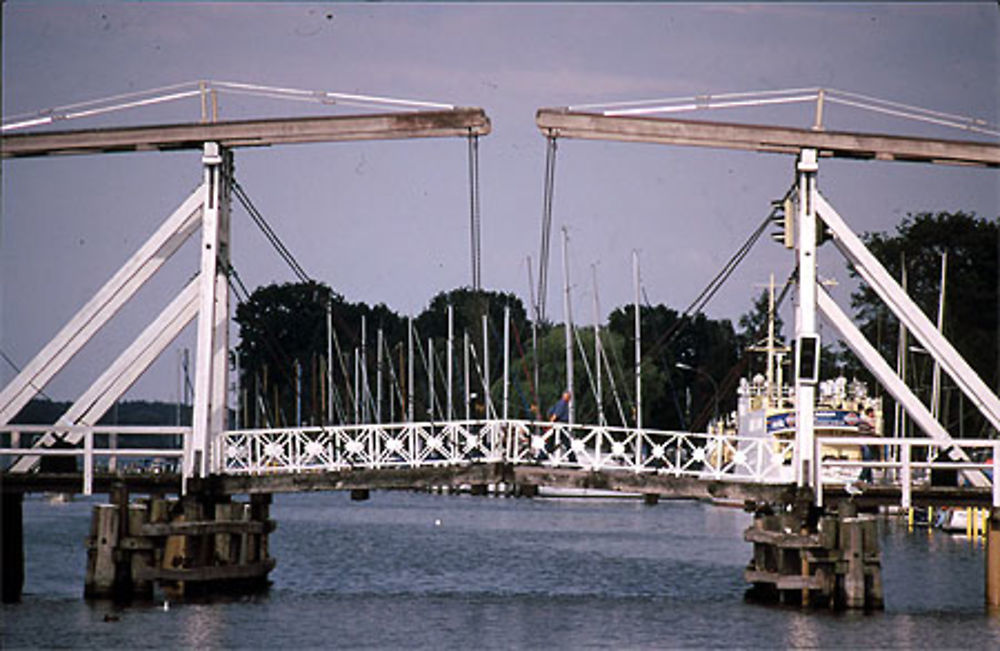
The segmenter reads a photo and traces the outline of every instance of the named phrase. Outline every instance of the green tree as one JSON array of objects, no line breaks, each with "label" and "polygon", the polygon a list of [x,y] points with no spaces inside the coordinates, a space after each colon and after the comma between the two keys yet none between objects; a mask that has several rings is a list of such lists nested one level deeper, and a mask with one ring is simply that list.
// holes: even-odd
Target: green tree
[{"label": "green tree", "polygon": [[[682,321],[677,311],[662,305],[653,307],[643,306],[640,310],[640,324],[642,341],[643,397],[643,421],[648,427],[663,429],[703,429],[714,412],[717,400],[719,413],[723,414],[735,407],[735,395],[724,391],[719,382],[737,362],[739,346],[730,320],[712,320],[700,312]],[[634,312],[632,307],[620,307],[609,316],[609,329],[623,339],[623,357],[624,365],[634,369]],[[677,367],[678,363],[689,366],[692,370]],[[634,372],[627,374],[634,378]]]},{"label": "green tree", "polygon": [[[899,281],[904,263],[907,271],[907,292],[932,322],[936,322],[940,284],[941,253],[947,252],[947,281],[943,333],[986,383],[996,388],[1000,382],[997,352],[998,320],[998,244],[1000,240],[1000,219],[977,218],[974,214],[938,212],[910,215],[890,234],[882,232],[866,233],[863,238],[867,246],[893,276]],[[895,367],[899,327],[898,322],[870,287],[863,284],[852,295],[852,303],[860,329],[890,363]],[[986,421],[960,394],[953,384],[946,382],[942,395],[942,422],[953,435],[982,435],[990,430]],[[909,351],[907,381],[918,395],[929,401],[932,363],[927,356]],[[873,381],[868,372],[860,368],[851,368],[860,376]]]},{"label": "green tree", "polygon": [[300,368],[303,374],[300,384],[305,422],[318,422],[323,406],[316,401],[311,387],[319,380],[315,362],[321,351],[326,351],[326,304],[335,301],[342,302],[342,297],[334,295],[328,286],[321,283],[320,282],[273,284],[256,289],[246,301],[237,306],[235,320],[240,328],[240,343],[238,347],[241,371],[241,386],[245,388],[254,406],[268,405],[263,421],[248,417],[247,422],[262,425],[269,421],[273,426],[294,423],[297,409],[296,392]]}]

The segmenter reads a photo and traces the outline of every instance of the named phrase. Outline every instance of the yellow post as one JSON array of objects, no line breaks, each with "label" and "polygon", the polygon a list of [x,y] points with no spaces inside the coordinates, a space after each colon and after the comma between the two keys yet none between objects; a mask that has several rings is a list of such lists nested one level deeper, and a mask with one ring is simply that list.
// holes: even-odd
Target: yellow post
[{"label": "yellow post", "polygon": [[908,507],[908,531],[912,532],[914,524],[914,511],[913,507]]},{"label": "yellow post", "polygon": [[927,518],[928,528],[930,529],[933,525],[934,520],[933,519],[933,506],[928,506],[927,511]]}]

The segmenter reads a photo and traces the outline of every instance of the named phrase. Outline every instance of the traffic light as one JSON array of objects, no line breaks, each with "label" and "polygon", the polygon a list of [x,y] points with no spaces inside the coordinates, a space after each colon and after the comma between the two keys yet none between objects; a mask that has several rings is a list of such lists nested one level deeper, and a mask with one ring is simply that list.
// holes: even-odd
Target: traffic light
[{"label": "traffic light", "polygon": [[795,213],[794,203],[791,197],[787,197],[781,200],[773,202],[772,220],[779,229],[771,233],[771,238],[782,244],[786,249],[793,249],[795,245],[794,231]]}]

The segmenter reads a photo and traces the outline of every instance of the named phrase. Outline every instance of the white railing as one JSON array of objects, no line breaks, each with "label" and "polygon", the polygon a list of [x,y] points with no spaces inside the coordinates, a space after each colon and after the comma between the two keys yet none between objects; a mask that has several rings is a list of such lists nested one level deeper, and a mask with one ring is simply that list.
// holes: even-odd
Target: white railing
[{"label": "white railing", "polygon": [[[817,504],[822,506],[824,484],[843,483],[829,480],[831,470],[844,469],[859,476],[865,469],[872,475],[863,479],[876,485],[899,486],[901,490],[901,506],[908,509],[912,504],[913,487],[930,485],[932,470],[954,470],[963,485],[990,484],[993,507],[1000,507],[1000,439],[955,439],[945,447],[936,439],[918,438],[846,437],[816,437],[816,450],[818,486],[816,493]],[[828,454],[831,449],[835,452],[838,447],[846,447],[867,449],[860,460],[841,458]],[[825,448],[828,453],[825,459],[818,451]],[[953,447],[955,454],[947,454]],[[975,481],[984,476],[986,481]]]},{"label": "white railing", "polygon": [[[167,459],[182,459],[184,450],[175,446],[150,448],[118,447],[127,443],[129,437],[140,436],[175,437],[182,441],[188,439],[191,432],[191,427],[145,426],[123,426],[111,425],[93,426],[71,425],[8,425],[0,429],[0,435],[10,435],[10,447],[0,447],[0,459],[4,459],[3,468],[8,470],[7,458],[15,461],[21,458],[37,458],[50,456],[67,457],[82,457],[83,463],[82,493],[91,496],[95,467],[95,459],[104,457],[113,460],[124,458],[147,460]],[[81,443],[73,447],[22,447],[22,437],[26,436],[33,440],[36,435],[43,435],[48,433],[63,437],[73,434],[83,437]],[[119,436],[116,447],[95,447],[95,434]]]},{"label": "white railing", "polygon": [[219,440],[218,457],[223,474],[255,474],[362,468],[420,467],[436,465],[502,461],[503,457],[499,423],[495,421],[460,421],[445,423],[425,423],[367,424],[362,425],[227,431]]},{"label": "white railing", "polygon": [[[411,468],[503,462],[595,471],[614,470],[758,483],[788,483],[793,442],[715,434],[512,420],[481,420],[242,430],[225,431],[216,441],[217,472],[232,475],[252,475],[332,471],[351,469]],[[965,483],[991,486],[992,506],[1000,506],[1000,439],[956,439],[946,450],[936,439],[901,439],[874,437],[816,437],[816,504],[823,505],[823,486],[853,484],[865,479],[878,486],[899,486],[902,507],[911,507],[913,488],[929,485],[931,470],[955,470]],[[190,427],[7,425],[0,432],[10,438],[10,447],[0,447],[0,460],[10,461],[23,457],[64,456],[82,458],[84,495],[92,492],[96,458],[123,458],[166,461],[184,458],[182,449],[175,447],[95,447],[95,435],[119,435],[119,446],[138,434],[190,438]],[[46,433],[82,436],[77,447],[47,448],[22,446]]]},{"label": "white railing", "polygon": [[757,482],[779,482],[784,461],[791,458],[790,443],[777,444],[769,440],[695,433],[524,421],[490,421],[364,425],[227,431],[219,440],[218,456],[223,474],[260,474],[365,468],[369,469],[469,464],[479,462],[505,462],[591,470],[615,469],[702,478]]}]

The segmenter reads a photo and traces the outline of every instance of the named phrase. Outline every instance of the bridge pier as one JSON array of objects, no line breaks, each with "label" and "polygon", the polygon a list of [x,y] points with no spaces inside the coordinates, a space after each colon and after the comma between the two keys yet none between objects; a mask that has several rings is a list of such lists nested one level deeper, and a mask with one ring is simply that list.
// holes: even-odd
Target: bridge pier
[{"label": "bridge pier", "polygon": [[270,494],[253,494],[248,502],[234,502],[227,496],[195,494],[172,500],[156,497],[130,502],[124,485],[112,490],[111,503],[96,505],[93,512],[84,593],[86,598],[108,598],[121,601],[152,598],[157,583],[170,598],[207,594],[256,591],[268,585],[267,575],[276,563],[269,557],[268,536],[275,526],[269,518]]},{"label": "bridge pier", "polygon": [[23,503],[23,492],[3,492],[0,506],[0,550],[2,590],[2,603],[15,603],[20,601],[23,589],[24,579]]},{"label": "bridge pier", "polygon": [[753,525],[745,531],[744,538],[753,544],[753,556],[744,573],[746,580],[753,585],[746,594],[749,600],[800,605],[804,607],[828,607],[835,610],[880,610],[884,608],[877,526],[874,515],[858,515],[856,505],[850,501],[839,502],[836,513],[830,514],[810,505],[810,500],[800,500],[775,513],[770,506],[757,509]]}]

